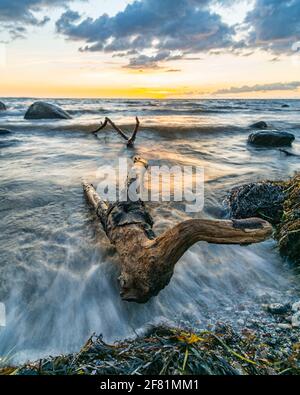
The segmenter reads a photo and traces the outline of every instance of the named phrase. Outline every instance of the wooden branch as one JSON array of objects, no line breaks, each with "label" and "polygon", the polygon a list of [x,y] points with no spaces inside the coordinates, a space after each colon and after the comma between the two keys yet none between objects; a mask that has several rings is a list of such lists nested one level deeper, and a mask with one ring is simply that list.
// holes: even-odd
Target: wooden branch
[{"label": "wooden branch", "polygon": [[148,161],[144,160],[139,156],[135,156],[133,159],[133,165],[128,172],[126,181],[125,190],[123,191],[122,200],[137,201],[140,199],[143,191],[144,179],[145,174],[148,167]]},{"label": "wooden branch", "polygon": [[127,145],[128,147],[132,147],[134,144],[138,130],[139,130],[140,122],[137,116],[136,118],[136,125],[133,133],[131,137],[128,141]]},{"label": "wooden branch", "polygon": [[128,139],[124,132],[116,125],[115,124],[115,123],[108,118],[106,118],[105,121],[111,125],[120,135],[121,137],[127,141],[128,141]]},{"label": "wooden branch", "polygon": [[101,123],[101,125],[98,129],[91,133],[96,134],[101,130],[103,129],[108,125],[106,124],[110,124],[113,128],[114,129],[119,133],[121,137],[127,141],[128,141],[128,139],[124,132],[118,127],[115,125],[113,121],[111,121],[107,116],[104,121],[104,123]]},{"label": "wooden branch", "polygon": [[93,185],[89,184],[85,181],[83,181],[83,189],[86,197],[88,201],[91,206],[96,212],[101,221],[101,222],[103,226],[105,222],[107,217],[108,209],[108,203],[101,199],[101,198],[97,193]]},{"label": "wooden branch", "polygon": [[[128,200],[115,203],[100,209],[103,205],[102,201],[92,186],[84,182],[84,190],[87,197],[99,217],[109,239],[116,249],[119,255],[120,275],[119,279],[120,287],[120,294],[123,300],[140,303],[144,303],[157,294],[168,284],[173,274],[174,267],[185,251],[198,241],[219,244],[243,244],[257,243],[265,240],[272,235],[272,226],[267,222],[261,219],[255,218],[243,220],[218,220],[196,219],[185,221],[173,227],[160,236],[156,237],[152,229],[153,221],[144,204],[141,200],[134,201]],[[133,167],[128,174],[126,186],[127,198],[130,197],[129,190],[131,185],[137,181],[141,184],[147,167],[147,162],[136,156]]]},{"label": "wooden branch", "polygon": [[162,251],[171,265],[175,265],[182,255],[194,244],[200,241],[203,241],[214,244],[247,245],[264,241],[272,235],[272,226],[267,222],[258,218],[252,218],[244,220],[218,220],[194,219],[182,222],[170,229],[150,243],[151,247],[155,247]]},{"label": "wooden branch", "polygon": [[103,124],[102,121],[100,127],[96,130],[91,133],[96,134],[107,126],[107,124],[110,124],[111,125],[113,129],[115,129],[118,133],[127,143],[127,147],[133,147],[140,124],[138,117],[136,117],[136,125],[132,135],[131,138],[128,138],[121,128],[116,125],[110,118],[106,117]]},{"label": "wooden branch", "polygon": [[101,130],[105,128],[107,125],[107,121],[106,118],[103,124],[101,121],[100,126],[97,130],[96,130],[90,133],[96,134]]}]

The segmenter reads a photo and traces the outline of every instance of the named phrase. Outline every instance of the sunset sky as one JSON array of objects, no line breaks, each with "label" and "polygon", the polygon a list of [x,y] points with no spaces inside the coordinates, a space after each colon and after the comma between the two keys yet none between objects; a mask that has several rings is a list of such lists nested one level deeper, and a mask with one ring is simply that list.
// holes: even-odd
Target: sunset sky
[{"label": "sunset sky", "polygon": [[196,97],[247,97],[277,97],[300,98],[300,0],[283,1],[279,0],[131,0],[0,0],[0,96],[71,97],[153,97],[157,98]]}]

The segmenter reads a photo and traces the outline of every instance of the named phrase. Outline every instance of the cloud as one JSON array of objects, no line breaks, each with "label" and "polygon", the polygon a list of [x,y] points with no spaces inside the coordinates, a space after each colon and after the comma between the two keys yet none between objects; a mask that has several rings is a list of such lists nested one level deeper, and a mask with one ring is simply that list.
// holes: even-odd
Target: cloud
[{"label": "cloud", "polygon": [[4,27],[10,34],[12,38],[24,38],[26,31],[26,25],[41,26],[45,25],[50,19],[48,16],[40,17],[35,14],[38,13],[48,7],[61,6],[65,7],[67,3],[68,3],[74,0],[0,0],[0,27]]},{"label": "cloud", "polygon": [[172,55],[172,51],[164,50],[159,52],[154,56],[141,55],[131,58],[129,64],[124,67],[129,68],[135,69],[148,68],[153,68],[151,69],[159,68],[158,63],[163,61],[178,60],[182,58],[182,55]]},{"label": "cloud", "polygon": [[292,50],[292,44],[296,41],[300,39],[300,0],[256,0],[254,9],[248,13],[245,22],[246,23],[245,27],[249,29],[248,38],[248,45],[275,53],[290,53]]},{"label": "cloud", "polygon": [[174,73],[183,71],[180,69],[169,69],[164,72],[170,73]]},{"label": "cloud", "polygon": [[229,94],[246,93],[257,92],[278,91],[292,91],[298,89],[300,86],[300,81],[292,81],[294,82],[280,83],[265,84],[250,86],[246,85],[241,87],[232,87],[228,89],[221,89],[217,91],[213,92],[216,94]]},{"label": "cloud", "polygon": [[220,16],[209,9],[212,0],[135,0],[122,11],[111,17],[105,13],[96,19],[89,18],[81,19],[79,14],[70,10],[65,12],[56,23],[57,31],[72,40],[80,40],[86,43],[80,50],[96,52],[101,51],[120,55],[121,52],[129,57],[131,51],[139,52],[130,56],[128,67],[132,68],[149,67],[158,67],[159,63],[182,58],[187,55],[222,48],[230,48],[234,43],[233,37],[235,33],[234,29],[223,22]]}]

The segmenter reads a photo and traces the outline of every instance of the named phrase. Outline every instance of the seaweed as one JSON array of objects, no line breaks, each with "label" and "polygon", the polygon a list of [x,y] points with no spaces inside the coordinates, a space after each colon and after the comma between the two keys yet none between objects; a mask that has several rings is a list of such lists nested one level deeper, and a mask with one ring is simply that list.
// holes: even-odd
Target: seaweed
[{"label": "seaweed", "polygon": [[284,358],[279,358],[278,345],[263,343],[264,336],[249,330],[245,330],[241,333],[236,333],[228,324],[222,324],[213,331],[204,331],[196,332],[164,327],[157,327],[145,336],[109,345],[104,342],[102,336],[93,335],[78,353],[45,358],[33,363],[29,363],[20,367],[11,367],[0,369],[0,374],[31,375],[138,375],[144,374],[153,375],[172,375],[176,374],[187,375],[283,375],[300,374],[300,344],[295,343],[291,353]]},{"label": "seaweed", "polygon": [[225,200],[225,204],[229,207],[231,218],[236,219],[254,217],[258,217],[268,221],[275,227],[275,237],[278,242],[279,250],[282,256],[287,257],[296,264],[300,264],[300,173],[296,173],[290,180],[284,181],[266,181],[255,183],[251,183],[234,188]]},{"label": "seaweed", "polygon": [[285,196],[286,196],[283,207],[283,212],[280,223],[277,225],[276,236],[281,254],[288,257],[296,264],[300,264],[300,173],[297,173],[292,179],[284,183],[285,189]]}]

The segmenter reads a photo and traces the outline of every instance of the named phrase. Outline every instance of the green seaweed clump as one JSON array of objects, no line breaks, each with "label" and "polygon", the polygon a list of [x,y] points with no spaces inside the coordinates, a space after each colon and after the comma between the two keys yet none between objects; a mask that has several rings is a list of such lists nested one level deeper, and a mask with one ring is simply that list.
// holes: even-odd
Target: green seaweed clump
[{"label": "green seaweed clump", "polygon": [[276,237],[278,241],[281,254],[287,257],[297,264],[300,264],[300,173],[298,173],[289,181],[285,183],[285,194],[286,196],[283,207],[283,212],[281,220],[277,227]]}]

